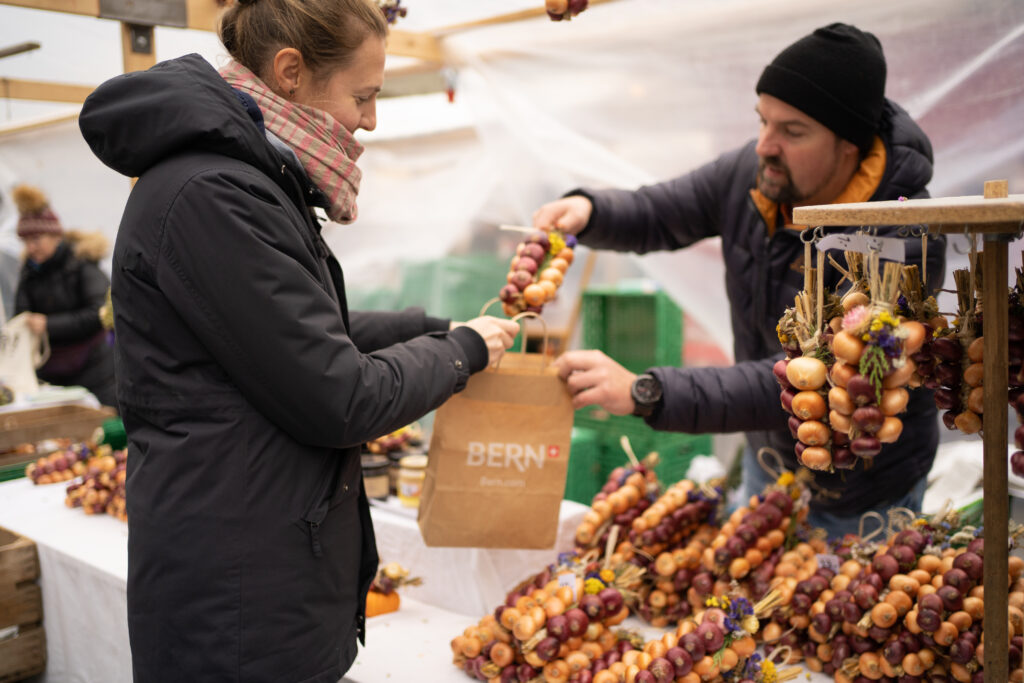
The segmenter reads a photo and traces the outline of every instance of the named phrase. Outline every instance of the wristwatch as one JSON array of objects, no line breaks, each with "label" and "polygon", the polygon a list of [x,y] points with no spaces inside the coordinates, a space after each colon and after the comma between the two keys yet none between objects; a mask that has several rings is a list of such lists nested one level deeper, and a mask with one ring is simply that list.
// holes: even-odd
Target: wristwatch
[{"label": "wristwatch", "polygon": [[660,381],[652,375],[644,373],[637,376],[631,387],[631,396],[635,404],[633,415],[641,417],[650,416],[661,402],[663,393]]}]

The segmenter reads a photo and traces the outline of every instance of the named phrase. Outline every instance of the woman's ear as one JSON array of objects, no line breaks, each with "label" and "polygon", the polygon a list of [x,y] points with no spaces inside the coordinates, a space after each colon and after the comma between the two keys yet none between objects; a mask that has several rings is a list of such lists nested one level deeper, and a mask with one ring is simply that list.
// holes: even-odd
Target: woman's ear
[{"label": "woman's ear", "polygon": [[301,53],[295,48],[287,47],[280,50],[275,54],[272,66],[274,78],[277,86],[275,89],[278,95],[289,98],[294,98],[296,91],[301,87],[302,75],[305,69]]}]

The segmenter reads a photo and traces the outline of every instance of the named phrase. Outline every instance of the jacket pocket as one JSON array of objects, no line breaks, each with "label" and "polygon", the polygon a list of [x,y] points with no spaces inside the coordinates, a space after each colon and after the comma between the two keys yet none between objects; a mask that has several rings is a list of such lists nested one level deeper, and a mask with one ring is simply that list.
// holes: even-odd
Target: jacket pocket
[{"label": "jacket pocket", "polygon": [[338,482],[338,478],[341,470],[341,462],[334,451],[327,453],[324,457],[324,463],[320,470],[320,476],[309,506],[301,521],[307,526],[310,538],[312,554],[317,558],[322,557],[323,553],[320,537],[320,527],[327,515],[333,494]]}]

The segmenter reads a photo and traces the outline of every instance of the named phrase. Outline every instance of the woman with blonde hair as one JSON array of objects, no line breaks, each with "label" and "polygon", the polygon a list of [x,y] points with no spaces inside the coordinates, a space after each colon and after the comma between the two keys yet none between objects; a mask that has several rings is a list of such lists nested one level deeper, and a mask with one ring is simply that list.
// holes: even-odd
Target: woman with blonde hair
[{"label": "woman with blonde hair", "polygon": [[355,220],[361,146],[352,134],[376,127],[376,98],[382,85],[387,27],[380,9],[369,0],[246,0],[227,9],[219,34],[233,60],[218,72],[199,56],[189,55],[107,81],[86,100],[79,123],[99,159],[124,175],[139,176],[126,207],[115,245],[113,283],[119,395],[129,442],[127,494],[129,533],[128,617],[135,681],[337,681],[352,664],[364,632],[365,597],[378,561],[359,459],[359,445],[404,426],[439,406],[509,347],[518,328],[511,321],[482,317],[457,326],[412,309],[397,314],[348,311],[341,269],[322,238],[314,207],[340,223]]}]

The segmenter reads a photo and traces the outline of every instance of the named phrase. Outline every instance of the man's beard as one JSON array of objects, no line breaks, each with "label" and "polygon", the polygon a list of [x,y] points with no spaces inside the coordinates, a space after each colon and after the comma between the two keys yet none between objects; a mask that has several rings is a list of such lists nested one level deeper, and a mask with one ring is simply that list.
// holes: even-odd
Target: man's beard
[{"label": "man's beard", "polygon": [[[780,204],[791,204],[803,198],[793,185],[791,174],[787,166],[776,156],[759,158],[757,177],[757,186],[761,193],[769,199]],[[784,175],[784,180],[780,182],[766,181],[764,171],[767,166],[771,166],[782,171]]]}]

